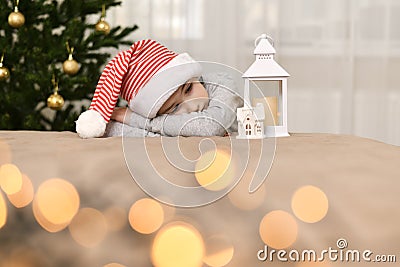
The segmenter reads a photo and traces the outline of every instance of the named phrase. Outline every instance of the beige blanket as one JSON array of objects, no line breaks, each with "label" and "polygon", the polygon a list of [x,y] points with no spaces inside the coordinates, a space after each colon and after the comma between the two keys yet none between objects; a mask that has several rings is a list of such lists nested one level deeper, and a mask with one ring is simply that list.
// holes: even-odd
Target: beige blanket
[{"label": "beige blanket", "polygon": [[[170,223],[180,222],[199,234],[198,239],[205,251],[198,251],[202,256],[204,266],[274,266],[364,266],[369,258],[372,262],[367,266],[396,266],[396,263],[376,262],[383,259],[400,261],[400,148],[371,140],[352,136],[325,134],[293,134],[289,137],[277,139],[275,156],[273,152],[275,140],[263,144],[269,154],[259,162],[261,141],[257,140],[247,141],[226,137],[217,137],[201,142],[203,138],[102,138],[85,140],[78,138],[75,133],[63,132],[0,131],[0,165],[13,164],[31,180],[36,194],[42,184],[54,178],[59,178],[73,185],[79,194],[79,209],[89,208],[96,211],[105,218],[106,228],[95,237],[85,236],[85,228],[88,233],[100,225],[90,220],[79,222],[83,233],[75,234],[68,224],[61,230],[50,234],[40,226],[32,210],[32,203],[22,208],[15,208],[3,190],[1,194],[5,208],[0,204],[0,222],[3,208],[7,210],[6,224],[0,229],[0,266],[104,266],[110,263],[118,263],[124,266],[151,266],[160,255],[155,254],[155,239],[163,234],[161,230],[148,234],[143,234],[133,229],[128,219],[128,211],[137,200],[150,197],[139,187],[147,175],[153,177],[154,173],[181,187],[194,187],[199,185],[194,174],[186,170],[196,168],[196,161],[202,153],[201,145],[207,149],[214,146],[223,151],[231,151],[235,175],[225,188],[227,195],[217,200],[220,193],[203,187],[186,198],[197,200],[189,204],[201,206],[192,208],[173,207],[162,203],[164,218],[160,229],[167,229]],[[350,250],[361,251],[360,262],[347,262],[343,259],[328,258],[322,251],[329,248],[345,255]],[[318,256],[325,255],[324,262],[304,264],[292,258],[296,256],[294,249],[301,254],[306,250],[315,250]],[[165,202],[184,201],[171,195],[155,180],[147,185],[155,189],[149,193]],[[295,192],[300,193],[309,186],[317,191],[316,201],[308,202],[309,207],[300,207]],[[276,241],[288,241],[279,258],[276,253],[264,261],[260,260],[265,254],[263,250],[267,244],[270,253]],[[279,212],[289,218],[293,224],[279,225],[260,223],[267,214],[266,220]],[[254,194],[247,193],[250,181],[254,176],[256,184],[262,183],[262,177],[257,177],[259,169],[267,173],[272,162],[272,167],[265,181]],[[199,266],[194,259],[186,259],[188,266]],[[177,166],[182,155],[186,157],[181,166]],[[233,191],[229,192],[242,175],[242,178]],[[309,218],[316,218],[317,222],[305,222]],[[324,199],[325,195],[328,204],[324,206]],[[65,210],[71,207],[58,207]]]}]

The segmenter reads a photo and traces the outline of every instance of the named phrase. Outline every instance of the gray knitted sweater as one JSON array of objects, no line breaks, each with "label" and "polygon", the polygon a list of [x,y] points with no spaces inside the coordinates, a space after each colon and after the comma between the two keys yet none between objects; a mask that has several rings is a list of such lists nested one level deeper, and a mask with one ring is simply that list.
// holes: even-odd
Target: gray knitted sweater
[{"label": "gray knitted sweater", "polygon": [[148,119],[133,112],[129,120],[128,125],[113,121],[110,121],[107,126],[105,136],[125,136],[132,137],[155,136],[163,135],[168,136],[222,136],[229,132],[233,132],[237,131],[236,108],[243,106],[243,101],[237,93],[236,86],[232,78],[227,73],[213,73],[202,76],[203,84],[209,95],[209,104],[208,108],[200,112],[195,112],[177,115],[169,114],[158,116],[152,119]]}]

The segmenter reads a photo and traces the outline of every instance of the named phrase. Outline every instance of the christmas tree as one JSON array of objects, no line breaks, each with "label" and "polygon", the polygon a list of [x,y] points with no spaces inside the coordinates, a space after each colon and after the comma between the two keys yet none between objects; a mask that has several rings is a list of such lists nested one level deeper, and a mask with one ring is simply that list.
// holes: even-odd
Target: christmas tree
[{"label": "christmas tree", "polygon": [[69,0],[22,0],[18,1],[0,0],[0,53],[2,57],[0,65],[0,129],[55,130],[74,130],[74,122],[82,110],[88,107],[83,105],[82,99],[91,99],[102,70],[111,56],[104,48],[117,48],[121,45],[129,45],[133,42],[125,39],[131,32],[137,29],[136,25],[124,28],[118,27],[111,27],[106,21],[106,11],[110,8],[120,5],[121,1],[109,0],[87,0],[83,1]]}]

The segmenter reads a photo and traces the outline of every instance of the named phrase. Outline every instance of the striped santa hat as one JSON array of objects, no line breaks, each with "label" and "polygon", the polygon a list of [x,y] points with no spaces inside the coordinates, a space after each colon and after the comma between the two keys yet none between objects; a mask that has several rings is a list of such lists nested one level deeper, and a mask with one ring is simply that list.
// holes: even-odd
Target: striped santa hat
[{"label": "striped santa hat", "polygon": [[81,114],[76,122],[76,130],[80,137],[85,138],[99,137],[104,135],[106,126],[117,103],[119,96],[128,102],[131,110],[147,118],[154,118],[162,105],[176,90],[181,85],[190,79],[201,75],[201,68],[200,64],[192,59],[187,53],[177,54],[156,41],[148,39],[135,42],[128,50],[121,52],[110,61],[106,66],[100,78],[97,86],[89,109]]}]

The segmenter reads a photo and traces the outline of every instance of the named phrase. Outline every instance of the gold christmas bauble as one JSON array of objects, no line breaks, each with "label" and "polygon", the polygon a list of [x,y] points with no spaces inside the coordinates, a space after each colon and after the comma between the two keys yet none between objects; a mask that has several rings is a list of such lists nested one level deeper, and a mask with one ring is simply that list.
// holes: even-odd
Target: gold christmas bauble
[{"label": "gold christmas bauble", "polygon": [[9,68],[4,67],[0,62],[0,81],[2,81],[6,80],[10,77],[10,73],[8,69]]},{"label": "gold christmas bauble", "polygon": [[49,96],[47,100],[47,106],[52,109],[55,110],[60,110],[64,105],[64,101],[63,97],[56,92],[55,92]]},{"label": "gold christmas bauble", "polygon": [[22,13],[18,11],[11,12],[8,18],[8,22],[10,26],[14,28],[18,28],[25,24],[25,18],[23,14]]},{"label": "gold christmas bauble", "polygon": [[70,58],[65,61],[64,60],[63,66],[63,70],[66,74],[70,75],[74,75],[79,71],[80,67],[77,61],[71,58]]},{"label": "gold christmas bauble", "polygon": [[108,35],[110,33],[110,29],[111,29],[109,24],[106,22],[104,17],[102,17],[97,23],[95,26],[95,28],[97,32],[101,32],[105,34],[106,35]]}]

